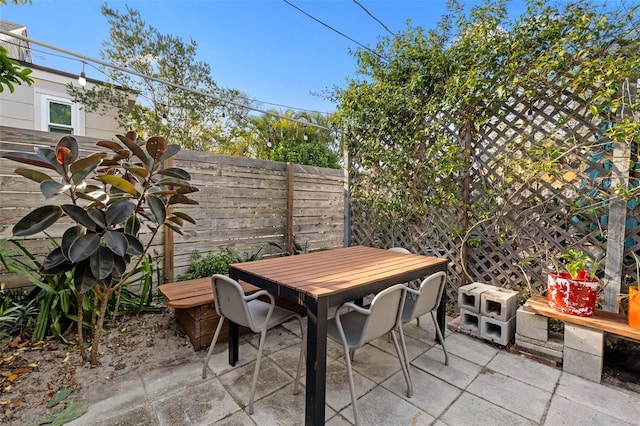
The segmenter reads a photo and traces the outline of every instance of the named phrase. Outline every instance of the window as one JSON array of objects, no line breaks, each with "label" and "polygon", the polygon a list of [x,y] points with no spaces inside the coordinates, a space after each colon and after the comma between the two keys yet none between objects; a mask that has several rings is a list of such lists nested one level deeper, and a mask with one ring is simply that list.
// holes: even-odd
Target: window
[{"label": "window", "polygon": [[67,134],[84,135],[84,114],[80,109],[78,105],[73,103],[71,99],[63,97],[61,93],[55,93],[51,91],[40,90],[35,92],[35,97],[34,110],[36,123],[35,124],[35,129],[44,131]]},{"label": "window", "polygon": [[73,133],[72,120],[72,105],[70,104],[53,101],[49,101],[48,104],[49,115],[48,124],[48,130],[51,132],[71,134]]}]

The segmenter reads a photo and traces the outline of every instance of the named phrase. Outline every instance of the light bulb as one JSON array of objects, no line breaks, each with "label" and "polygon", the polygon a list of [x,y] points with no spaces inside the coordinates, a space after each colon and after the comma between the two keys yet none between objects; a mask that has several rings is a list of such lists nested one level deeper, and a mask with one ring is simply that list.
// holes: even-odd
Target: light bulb
[{"label": "light bulb", "polygon": [[272,147],[272,144],[269,138],[267,142],[267,147],[270,148]]},{"label": "light bulb", "polygon": [[86,80],[85,67],[85,63],[83,60],[82,65],[82,71],[79,76],[78,80],[78,84],[83,87],[86,86],[87,81]]},{"label": "light bulb", "polygon": [[303,138],[306,142],[308,139],[308,135],[307,137],[306,131],[303,136]]},{"label": "light bulb", "polygon": [[163,115],[161,121],[162,125],[167,125],[168,123],[168,121],[166,113],[163,113]]}]

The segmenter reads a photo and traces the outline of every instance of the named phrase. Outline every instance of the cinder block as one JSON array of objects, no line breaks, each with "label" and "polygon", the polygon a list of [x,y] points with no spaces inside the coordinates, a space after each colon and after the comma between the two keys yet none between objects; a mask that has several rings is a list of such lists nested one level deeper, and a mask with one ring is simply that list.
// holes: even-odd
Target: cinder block
[{"label": "cinder block", "polygon": [[515,334],[516,317],[514,315],[509,321],[500,321],[489,317],[481,316],[481,324],[480,337],[498,344],[505,346],[512,340]]},{"label": "cinder block", "polygon": [[603,357],[604,345],[604,333],[603,331],[565,322],[564,335],[564,342],[565,348],[570,348],[589,354],[600,357]]},{"label": "cinder block", "polygon": [[476,336],[480,336],[480,324],[481,320],[479,312],[473,312],[466,309],[460,309],[460,329],[468,333]]},{"label": "cinder block", "polygon": [[562,363],[563,357],[563,346],[562,342],[544,342],[533,339],[529,339],[516,333],[515,336],[515,344],[517,349],[537,356],[541,356],[547,359],[552,360],[557,363]]},{"label": "cinder block", "polygon": [[486,284],[477,282],[460,287],[458,291],[458,306],[460,310],[464,309],[470,312],[480,313],[481,294],[488,290],[495,288],[496,287]]},{"label": "cinder block", "polygon": [[516,312],[516,324],[517,334],[523,337],[545,342],[548,340],[548,318],[544,316],[535,314],[534,312],[527,311],[521,306]]},{"label": "cinder block", "polygon": [[507,321],[516,315],[518,293],[512,290],[495,287],[486,291],[481,294],[481,315],[502,321]]},{"label": "cinder block", "polygon": [[576,375],[588,380],[599,383],[601,382],[603,363],[603,357],[587,353],[568,347],[565,344],[563,362],[563,371],[572,374]]}]

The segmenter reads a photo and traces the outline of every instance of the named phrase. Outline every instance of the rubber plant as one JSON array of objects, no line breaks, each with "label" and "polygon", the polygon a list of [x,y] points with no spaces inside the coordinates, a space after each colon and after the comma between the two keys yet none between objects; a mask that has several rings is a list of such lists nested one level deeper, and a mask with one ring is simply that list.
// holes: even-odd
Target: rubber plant
[{"label": "rubber plant", "polygon": [[[163,162],[174,156],[180,149],[179,145],[169,144],[164,137],[151,137],[146,142],[137,140],[136,132],[129,132],[125,136],[117,135],[118,141],[98,141],[97,145],[110,151],[80,156],[76,139],[71,136],[62,136],[53,148],[35,148],[35,153],[13,152],[4,153],[2,157],[24,164],[43,168],[58,175],[55,179],[45,172],[29,168],[17,168],[15,173],[39,183],[41,192],[48,200],[61,194],[66,195],[64,204],[47,204],[32,211],[17,222],[12,229],[13,237],[27,237],[42,232],[66,216],[74,223],[63,234],[60,245],[49,253],[42,263],[40,274],[54,276],[71,271],[79,300],[78,306],[82,306],[83,295],[90,291],[94,292],[96,299],[91,323],[92,343],[89,360],[92,367],[98,363],[98,349],[110,296],[124,285],[140,265],[158,232],[164,228],[181,234],[184,221],[195,223],[192,217],[182,212],[173,211],[172,205],[198,203],[186,196],[198,190],[190,184],[190,175],[183,169],[163,166]],[[88,359],[84,350],[82,331],[82,310],[78,309],[78,341],[83,358]],[[142,225],[150,229],[150,236],[145,236],[145,244],[139,239]]]}]

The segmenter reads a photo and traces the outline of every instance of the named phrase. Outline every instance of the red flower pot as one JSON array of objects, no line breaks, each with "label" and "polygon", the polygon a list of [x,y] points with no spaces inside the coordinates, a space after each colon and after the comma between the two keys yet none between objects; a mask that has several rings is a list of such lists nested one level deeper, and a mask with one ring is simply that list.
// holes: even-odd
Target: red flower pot
[{"label": "red flower pot", "polygon": [[598,286],[598,279],[572,279],[569,273],[548,273],[548,286],[547,297],[549,305],[553,308],[563,313],[579,316],[588,317],[593,315],[595,309]]},{"label": "red flower pot", "polygon": [[640,292],[637,286],[629,286],[628,311],[628,322],[630,326],[640,329]]}]

